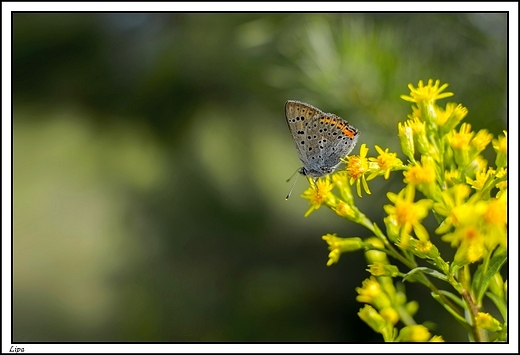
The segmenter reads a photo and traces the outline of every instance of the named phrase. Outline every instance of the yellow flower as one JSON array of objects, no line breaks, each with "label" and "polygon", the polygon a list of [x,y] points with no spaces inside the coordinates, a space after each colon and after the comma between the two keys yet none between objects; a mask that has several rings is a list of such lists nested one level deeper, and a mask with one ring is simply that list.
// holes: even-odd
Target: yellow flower
[{"label": "yellow flower", "polygon": [[400,140],[401,148],[404,154],[413,162],[415,161],[414,156],[415,151],[414,144],[413,134],[413,130],[410,124],[409,120],[403,124],[400,121],[398,124],[398,136]]},{"label": "yellow flower", "polygon": [[329,257],[327,264],[328,267],[338,262],[340,257],[341,253],[348,252],[356,251],[364,247],[363,241],[359,238],[341,238],[334,234],[327,234],[321,237],[326,241],[329,245],[328,249],[330,250]]},{"label": "yellow flower", "polygon": [[466,175],[468,175],[474,177],[476,173],[486,169],[487,167],[487,160],[482,157],[481,155],[477,155],[471,162],[467,167],[465,171],[464,171]]},{"label": "yellow flower", "polygon": [[381,285],[375,277],[371,276],[369,279],[365,279],[362,284],[362,287],[357,287],[355,291],[359,294],[356,298],[357,301],[363,303],[368,303],[372,305],[379,310],[392,306],[391,300],[385,292]]},{"label": "yellow flower", "polygon": [[370,277],[369,279],[365,279],[362,284],[362,287],[357,287],[355,291],[359,294],[356,298],[357,301],[364,303],[372,303],[375,297],[378,297],[383,291],[380,285],[374,277]]},{"label": "yellow flower", "polygon": [[361,198],[361,183],[364,189],[367,194],[371,193],[366,182],[365,173],[367,173],[369,164],[366,156],[368,152],[368,147],[367,149],[366,144],[362,144],[360,148],[360,155],[358,156],[355,155],[346,157],[346,170],[350,178],[350,185],[356,183],[357,193]]},{"label": "yellow flower", "polygon": [[448,87],[448,84],[443,84],[439,88],[440,80],[436,80],[435,84],[433,84],[433,80],[429,79],[428,83],[425,87],[422,80],[419,81],[417,88],[414,88],[412,84],[408,84],[408,88],[410,89],[410,96],[405,95],[401,95],[401,98],[404,100],[417,103],[424,101],[430,102],[434,102],[437,100],[448,97],[453,96],[453,92],[448,92],[442,93],[443,90]]},{"label": "yellow flower", "polygon": [[497,155],[495,163],[496,163],[497,168],[499,168],[507,166],[507,131],[502,131],[504,132],[504,136],[499,136],[498,139],[492,141],[494,150],[496,151]]},{"label": "yellow flower", "polygon": [[493,177],[495,175],[495,171],[491,168],[489,169],[476,172],[476,176],[474,180],[468,177],[466,177],[466,181],[473,189],[478,190],[476,191],[481,190],[484,186],[489,177]]},{"label": "yellow flower", "polygon": [[463,123],[459,131],[460,132],[452,131],[448,138],[450,144],[453,149],[454,155],[455,160],[459,167],[466,167],[470,162],[470,144],[472,137],[473,139],[474,132],[471,132],[471,127],[468,123]]},{"label": "yellow flower", "polygon": [[391,265],[378,261],[377,261],[370,265],[368,271],[374,276],[386,276],[395,277],[399,275],[399,271],[397,267],[393,265]]},{"label": "yellow flower", "polygon": [[415,117],[412,119],[407,121],[412,129],[414,135],[423,134],[426,132],[426,122],[422,121],[417,117]]},{"label": "yellow flower", "polygon": [[443,340],[442,336],[436,335],[432,337],[429,341],[430,342],[444,342],[444,338]]},{"label": "yellow flower", "polygon": [[507,194],[502,194],[497,198],[493,198],[486,203],[485,211],[482,215],[483,229],[486,236],[485,242],[488,250],[493,250],[498,245],[505,247],[507,246]]},{"label": "yellow flower", "polygon": [[407,172],[406,170],[403,174],[405,178],[403,182],[415,185],[423,184],[427,184],[435,182],[435,167],[429,164],[424,166],[420,163],[416,161],[416,164],[411,166]]},{"label": "yellow flower", "polygon": [[444,181],[448,184],[449,188],[461,182],[461,174],[460,170],[456,169],[450,169],[452,170],[447,170],[444,172],[445,178],[444,176]]},{"label": "yellow flower", "polygon": [[444,241],[451,241],[452,244],[459,242],[458,248],[454,258],[454,264],[463,265],[476,262],[482,259],[482,257],[486,254],[485,241],[485,236],[482,234],[480,229],[475,226],[465,226],[467,227],[456,228],[454,232],[445,235],[440,238]]},{"label": "yellow flower", "polygon": [[450,145],[455,149],[462,149],[469,148],[469,144],[475,132],[471,132],[471,124],[463,123],[460,128],[459,132],[454,132],[449,138]]},{"label": "yellow flower", "polygon": [[423,342],[427,341],[431,338],[431,334],[425,326],[421,325],[409,325],[402,328],[399,334],[398,341],[403,342]]},{"label": "yellow flower", "polygon": [[382,309],[381,309],[379,313],[386,321],[394,325],[400,320],[399,315],[397,311],[392,307],[387,307]]},{"label": "yellow flower", "polygon": [[430,150],[430,145],[428,139],[426,135],[426,122],[418,118],[419,117],[415,117],[405,123],[412,129],[416,144],[418,149],[421,154],[427,154]]},{"label": "yellow flower", "polygon": [[483,129],[479,130],[475,136],[471,141],[471,146],[473,147],[477,154],[484,150],[489,143],[491,142],[492,138],[492,134],[489,134],[487,130]]},{"label": "yellow flower", "polygon": [[387,323],[383,317],[372,307],[370,305],[366,305],[358,312],[358,316],[377,333],[382,333],[386,339],[390,340],[391,334],[391,329],[388,329]]},{"label": "yellow flower", "polygon": [[309,200],[310,208],[305,214],[305,218],[306,217],[315,210],[317,210],[322,204],[326,204],[333,205],[335,200],[334,196],[331,191],[335,185],[331,182],[328,176],[327,177],[318,179],[315,181],[314,186],[310,186],[307,190],[305,190],[301,197]]},{"label": "yellow flower", "polygon": [[453,130],[459,123],[467,114],[468,110],[460,104],[452,103],[447,103],[445,111],[441,107],[437,107],[437,124],[440,126],[441,136],[443,136]]},{"label": "yellow flower", "polygon": [[413,202],[415,195],[415,188],[411,185],[407,185],[407,187],[397,194],[389,192],[387,196],[394,205],[385,205],[384,208],[388,215],[394,217],[401,229],[401,237],[408,236],[412,229],[420,240],[428,240],[429,238],[428,233],[421,222],[428,214],[429,209],[433,206],[433,201],[425,199]]},{"label": "yellow flower", "polygon": [[371,180],[381,173],[385,174],[384,175],[385,179],[389,178],[391,170],[397,168],[403,167],[402,161],[398,158],[396,153],[389,153],[387,148],[384,152],[380,147],[376,145],[375,147],[379,154],[378,158],[369,158],[369,160],[377,163],[378,168],[369,176],[367,180]]},{"label": "yellow flower", "polygon": [[411,252],[415,255],[423,259],[428,259],[436,261],[442,264],[442,260],[440,258],[440,254],[436,246],[428,240],[418,240],[414,238],[410,238],[403,244],[401,240],[398,244],[401,249],[405,249]]},{"label": "yellow flower", "polygon": [[495,332],[502,330],[502,327],[499,321],[497,320],[488,313],[478,312],[477,316],[475,317],[476,323],[478,328],[484,329],[488,331]]},{"label": "yellow flower", "polygon": [[418,253],[425,254],[429,253],[432,249],[433,245],[430,241],[419,241],[417,244],[416,249]]},{"label": "yellow flower", "polygon": [[332,180],[335,186],[340,192],[342,198],[346,203],[350,205],[354,205],[354,201],[349,182],[349,177],[346,170],[340,170],[331,175],[332,176]]},{"label": "yellow flower", "polygon": [[343,217],[356,222],[359,216],[359,211],[343,201],[341,201],[336,204],[336,206],[332,208],[340,217]]}]

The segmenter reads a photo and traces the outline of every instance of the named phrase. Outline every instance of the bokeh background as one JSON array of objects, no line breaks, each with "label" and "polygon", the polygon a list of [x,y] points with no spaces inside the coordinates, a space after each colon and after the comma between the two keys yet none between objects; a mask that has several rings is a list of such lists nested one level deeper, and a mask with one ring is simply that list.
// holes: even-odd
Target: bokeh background
[{"label": "bokeh background", "polygon": [[[370,237],[369,232],[323,208],[304,218],[309,203],[299,197],[309,184],[300,178],[289,201],[284,200],[291,185],[285,182],[300,165],[282,110],[287,99],[297,99],[342,116],[361,131],[358,146],[365,142],[374,156],[374,144],[398,152],[397,123],[410,114],[410,105],[398,96],[410,93],[406,85],[431,78],[447,82],[455,96],[446,101],[460,102],[470,110],[466,120],[476,130],[485,128],[496,136],[507,127],[507,14],[323,14],[159,13],[85,14],[18,13],[13,15],[14,165],[13,340],[22,342],[59,341],[273,342],[374,342],[383,340],[359,320],[355,289],[368,275],[362,252],[342,256],[339,264],[326,268],[328,250],[320,236],[335,232],[340,236]],[[434,331],[448,341],[465,341],[467,335],[418,284],[406,284],[408,297],[420,301],[417,322],[430,321]],[[388,203],[385,193],[402,189],[402,175],[397,173],[389,180],[377,179],[370,184],[373,195],[355,199],[361,210],[382,227],[383,205]]]}]

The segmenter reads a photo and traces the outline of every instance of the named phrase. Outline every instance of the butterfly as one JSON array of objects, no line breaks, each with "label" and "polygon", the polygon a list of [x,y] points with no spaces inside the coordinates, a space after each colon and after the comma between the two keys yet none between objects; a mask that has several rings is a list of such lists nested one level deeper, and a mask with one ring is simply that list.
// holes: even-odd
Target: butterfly
[{"label": "butterfly", "polygon": [[[341,163],[340,158],[343,158],[351,152],[357,142],[359,135],[358,130],[337,115],[330,113],[326,113],[315,107],[306,103],[294,100],[288,100],[285,104],[285,114],[288,126],[296,146],[298,155],[303,166],[296,171],[302,175],[311,177],[315,180],[320,177],[327,175],[333,172],[337,166]],[[287,195],[287,199],[292,191],[291,187],[291,192]]]}]

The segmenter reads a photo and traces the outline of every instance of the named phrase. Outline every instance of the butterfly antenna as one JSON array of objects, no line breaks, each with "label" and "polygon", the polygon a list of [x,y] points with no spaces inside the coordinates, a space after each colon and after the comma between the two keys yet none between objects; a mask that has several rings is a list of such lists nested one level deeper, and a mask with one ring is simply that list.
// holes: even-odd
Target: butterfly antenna
[{"label": "butterfly antenna", "polygon": [[[295,186],[296,182],[298,178],[298,174],[295,179],[289,192],[286,197],[286,200],[288,200]],[[289,182],[294,176],[296,174],[301,170],[299,169],[294,173],[292,175],[286,182]]]}]

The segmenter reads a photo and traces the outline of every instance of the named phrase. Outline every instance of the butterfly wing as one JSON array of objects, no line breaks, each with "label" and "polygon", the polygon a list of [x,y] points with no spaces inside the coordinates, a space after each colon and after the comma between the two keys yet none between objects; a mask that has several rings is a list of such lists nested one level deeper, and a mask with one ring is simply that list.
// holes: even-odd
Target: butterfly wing
[{"label": "butterfly wing", "polygon": [[308,166],[309,161],[308,160],[309,136],[307,132],[309,125],[309,123],[313,117],[323,114],[322,111],[311,105],[301,102],[293,100],[288,100],[285,105],[285,115],[289,128],[297,149],[298,155],[304,167]]},{"label": "butterfly wing", "polygon": [[357,142],[359,135],[358,130],[352,126],[346,121],[334,114],[326,113],[316,117],[313,121],[313,127],[315,123],[317,128],[313,128],[318,132],[319,139],[316,143],[319,149],[320,156],[317,158],[320,162],[320,169],[324,172],[328,173],[332,172],[337,165],[341,162],[339,158],[343,158],[351,152]]},{"label": "butterfly wing", "polygon": [[303,167],[300,172],[305,175],[309,175],[315,178],[320,177],[333,172],[335,168],[340,162],[340,158],[344,157],[352,151],[358,139],[359,132],[346,121],[333,114],[325,113],[318,109],[308,104],[297,101],[290,100],[286,102],[285,109],[287,122],[295,143],[300,160],[302,161]]}]

